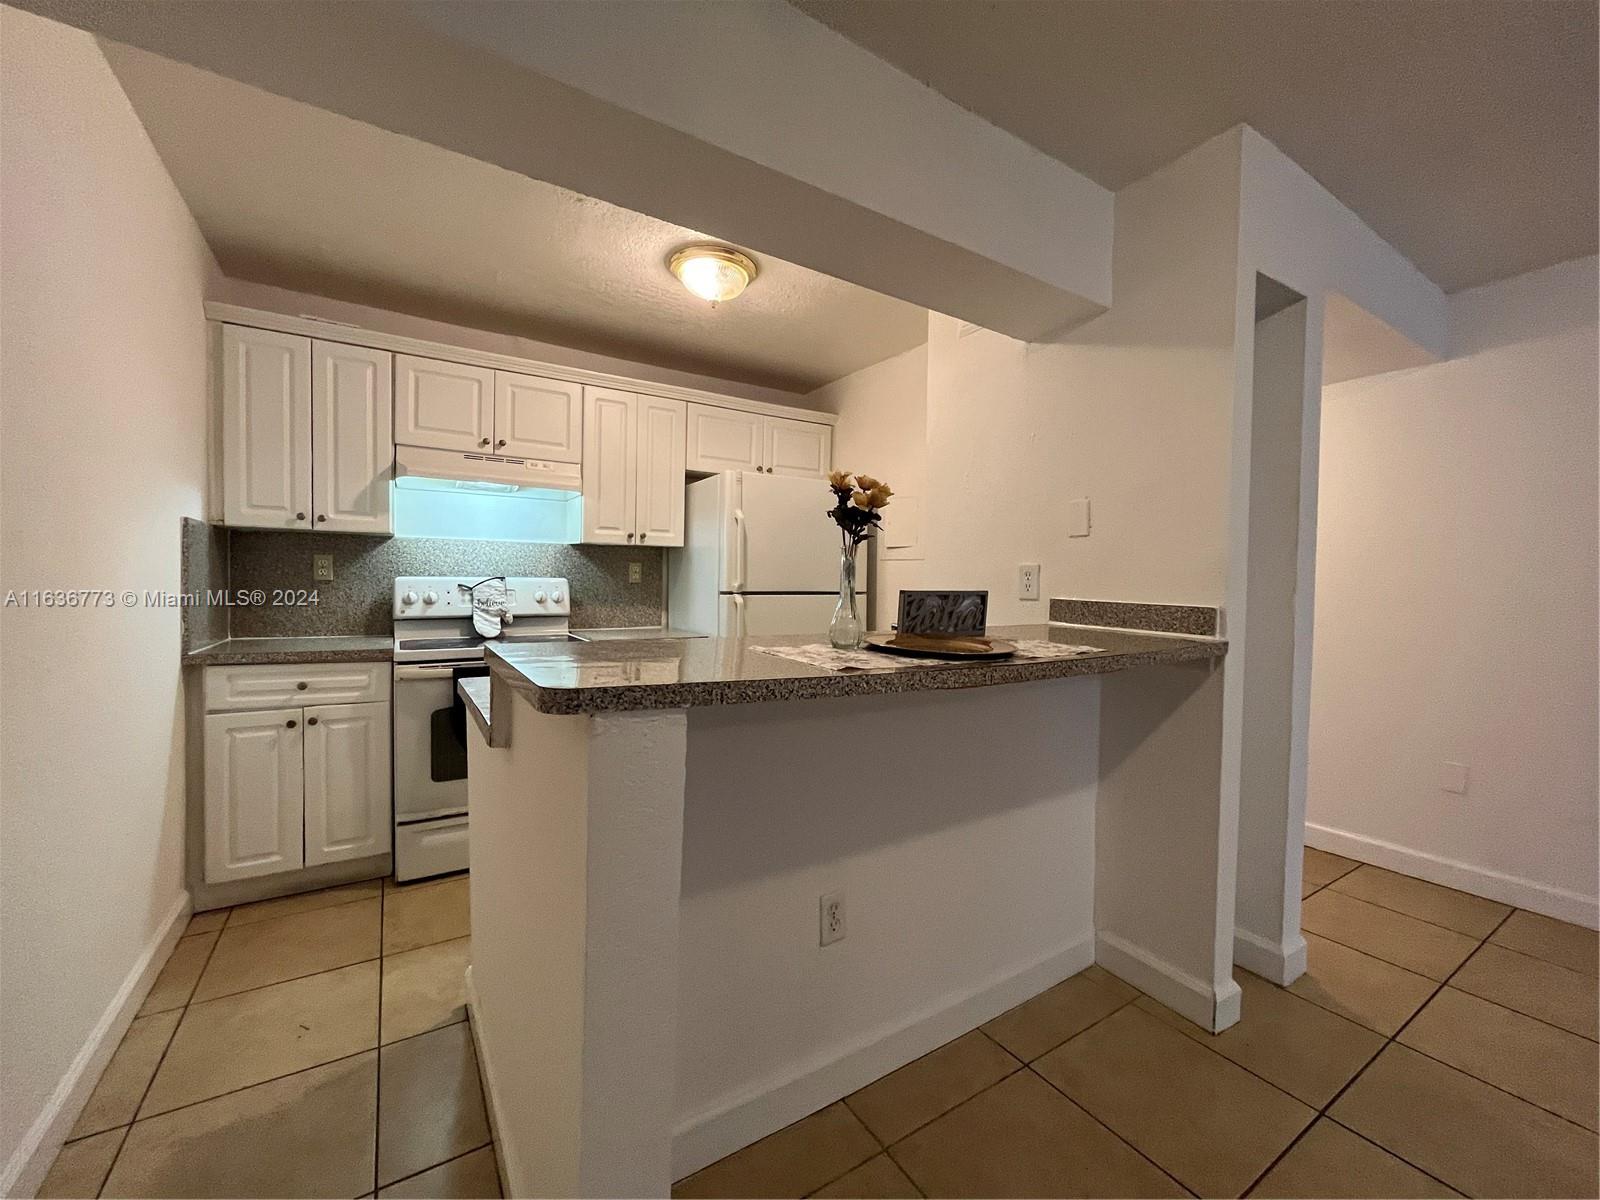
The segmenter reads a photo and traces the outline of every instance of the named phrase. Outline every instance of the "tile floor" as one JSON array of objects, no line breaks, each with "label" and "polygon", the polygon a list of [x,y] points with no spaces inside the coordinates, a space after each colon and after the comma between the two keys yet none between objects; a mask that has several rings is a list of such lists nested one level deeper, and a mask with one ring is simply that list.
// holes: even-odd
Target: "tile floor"
[{"label": "tile floor", "polygon": [[268,1197],[273,1196],[498,1197],[499,1185],[474,1051],[465,1018],[463,975],[469,959],[468,882],[462,877],[400,888],[376,880],[197,916],[192,920],[102,1077],[38,1194],[47,1197]]},{"label": "tile floor", "polygon": [[[1114,1196],[1597,1196],[1597,935],[1589,931],[1315,850],[1306,851],[1304,924],[1310,970],[1288,990],[1239,971],[1245,1018],[1222,1036],[1210,1035],[1095,966],[822,1110],[678,1182],[677,1197]],[[496,1172],[460,986],[470,944],[464,879],[400,889],[367,883],[197,917],[172,956],[47,1179],[43,1196],[498,1196]]]}]

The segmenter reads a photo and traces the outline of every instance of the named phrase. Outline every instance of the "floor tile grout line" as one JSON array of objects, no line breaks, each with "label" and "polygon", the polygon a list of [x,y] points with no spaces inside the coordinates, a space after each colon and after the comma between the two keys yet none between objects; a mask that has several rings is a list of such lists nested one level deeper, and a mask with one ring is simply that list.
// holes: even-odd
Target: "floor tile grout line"
[{"label": "floor tile grout line", "polygon": [[[1293,1149],[1319,1120],[1327,1118],[1330,1110],[1356,1083],[1387,1049],[1392,1045],[1419,1014],[1426,1009],[1454,976],[1477,951],[1511,916],[1517,910],[1513,909],[1502,917],[1493,929],[1478,941],[1478,945],[1450,973],[1444,981],[1440,981],[1431,993],[1401,1024],[1327,1102],[1318,1109],[1316,1118],[1298,1134],[1245,1190],[1243,1194],[1248,1196],[1266,1177]],[[1445,1180],[1439,1179],[1386,1146],[1381,1146],[1386,1152],[1448,1187],[1458,1191]]]},{"label": "floor tile grout line", "polygon": [[[1345,1130],[1362,1141],[1394,1157],[1440,1185],[1453,1191],[1460,1191],[1444,1180],[1386,1147],[1372,1138],[1351,1127],[1330,1114],[1321,1114],[1318,1119],[1324,1120]],[[1459,1193],[1465,1197],[1467,1193]]]},{"label": "floor tile grout line", "polygon": [[370,963],[381,963],[382,958],[381,954],[313,971],[234,991],[191,1001],[190,1005],[203,1005],[231,999],[284,984],[296,982]]},{"label": "floor tile grout line", "polygon": [[[235,926],[232,921],[232,915],[239,908],[248,906],[242,904],[229,909],[229,919],[217,930],[220,932],[237,929],[245,929],[276,921],[318,913],[328,912],[334,909],[381,898],[383,894],[381,888],[376,895],[360,895],[337,901],[335,903],[264,916],[257,920],[244,921]],[[288,896],[248,903],[271,903],[273,899],[286,899],[315,893],[292,893]],[[342,887],[351,885],[332,885]]]},{"label": "floor tile grout line", "polygon": [[1600,1044],[1600,1039],[1586,1035],[1494,999],[1480,994],[1452,981],[1446,984],[1452,991],[1471,996],[1475,999],[1537,1023],[1553,1030],[1596,1044]]},{"label": "floor tile grout line", "polygon": [[493,1139],[452,1155],[447,1158],[383,1185],[385,1189],[408,1181],[428,1172],[488,1148],[493,1149]]},{"label": "floor tile grout line", "polygon": [[[1586,980],[1592,978],[1591,973],[1571,967],[1565,964],[1506,944],[1502,942],[1492,942],[1487,937],[1482,945],[1492,945],[1496,948],[1545,965],[1558,968]],[[1519,911],[1528,913],[1532,910],[1516,909],[1512,915]],[[1582,925],[1574,927],[1582,929]],[[1479,949],[1484,948],[1481,944]]]},{"label": "floor tile grout line", "polygon": [[[1461,936],[1478,940],[1484,940],[1487,936],[1466,931],[1420,916],[1414,913],[1335,887],[1340,880],[1336,880],[1319,890],[1333,890],[1345,898],[1356,900],[1382,910],[1404,916],[1439,929],[1447,930]],[[1501,904],[1501,902],[1485,901],[1489,903]],[[1470,893],[1460,893],[1465,896],[1470,896]],[[1471,897],[1475,899],[1486,899],[1481,897]],[[1402,876],[1409,879],[1414,877]],[[1501,922],[1506,918],[1502,917]]]},{"label": "floor tile grout line", "polygon": [[[179,1018],[175,1023],[155,1067],[141,1092],[138,1102],[135,1106],[126,1130],[114,1156],[111,1161],[96,1193],[97,1198],[103,1194],[105,1186],[109,1179],[126,1146],[134,1125],[138,1123],[139,1114],[145,1103],[164,1062],[176,1037],[186,1018],[192,999],[193,994],[211,961],[221,940],[221,932],[220,928],[212,942],[200,971],[196,973],[194,984],[190,987],[188,996],[179,1012]],[[116,1049],[120,1050],[122,1044],[120,1040]],[[124,1030],[123,1039],[128,1035]],[[223,920],[225,927],[227,918]],[[99,1082],[95,1084],[98,1089]],[[117,1053],[114,1049],[113,1056]],[[231,916],[231,907],[229,912]]]},{"label": "floor tile grout line", "polygon": [[[1437,985],[1443,982],[1414,969],[1393,961],[1371,951],[1339,940],[1317,930],[1302,926],[1302,933],[1309,932],[1320,938],[1402,970]],[[1485,943],[1480,939],[1469,954],[1462,960],[1462,964]],[[1461,964],[1449,972],[1454,974]],[[1469,938],[1472,935],[1460,935]]]},{"label": "floor tile grout line", "polygon": [[[378,959],[378,992],[376,1010],[376,1054],[374,1080],[372,1195],[376,1196],[380,1185],[381,1161],[381,1086],[383,1051],[383,970],[385,937],[386,887],[381,882],[379,886]],[[481,1072],[481,1068],[474,1061],[474,1067]]]}]

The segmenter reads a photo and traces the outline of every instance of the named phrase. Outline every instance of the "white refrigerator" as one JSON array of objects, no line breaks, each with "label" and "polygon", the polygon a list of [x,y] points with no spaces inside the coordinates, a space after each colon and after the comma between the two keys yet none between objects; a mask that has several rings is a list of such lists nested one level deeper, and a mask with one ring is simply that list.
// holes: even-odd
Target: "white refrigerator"
[{"label": "white refrigerator", "polygon": [[[824,640],[837,599],[840,561],[840,532],[827,515],[835,500],[825,480],[736,471],[712,476],[687,485],[684,546],[668,552],[668,623],[689,632],[728,637],[812,633]],[[858,605],[865,616],[865,552],[858,554]]]}]

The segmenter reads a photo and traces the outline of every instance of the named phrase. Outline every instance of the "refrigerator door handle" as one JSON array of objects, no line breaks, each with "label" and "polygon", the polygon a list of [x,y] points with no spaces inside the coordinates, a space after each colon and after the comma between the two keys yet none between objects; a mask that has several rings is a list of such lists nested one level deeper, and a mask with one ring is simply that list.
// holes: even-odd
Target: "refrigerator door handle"
[{"label": "refrigerator door handle", "polygon": [[746,582],[747,539],[745,525],[745,516],[742,509],[736,508],[733,512],[734,527],[735,557],[737,568],[733,586],[735,590],[743,590]]},{"label": "refrigerator door handle", "polygon": [[742,639],[746,636],[745,599],[744,595],[734,594],[732,598],[737,620],[737,632],[736,636]]}]

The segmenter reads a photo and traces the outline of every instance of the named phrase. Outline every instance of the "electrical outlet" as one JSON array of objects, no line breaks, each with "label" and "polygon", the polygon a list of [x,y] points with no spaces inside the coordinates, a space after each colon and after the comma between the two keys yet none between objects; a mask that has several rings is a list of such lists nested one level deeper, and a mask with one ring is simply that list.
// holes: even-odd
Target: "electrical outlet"
[{"label": "electrical outlet", "polygon": [[844,903],[844,895],[841,890],[821,895],[819,902],[819,946],[826,946],[843,939],[846,933]]},{"label": "electrical outlet", "polygon": [[628,565],[628,582],[632,584],[637,584],[642,582],[642,563],[635,561],[630,561]]},{"label": "electrical outlet", "polygon": [[315,554],[313,558],[313,570],[314,580],[321,582],[330,582],[334,580],[334,556],[330,554]]},{"label": "electrical outlet", "polygon": [[1441,763],[1440,786],[1444,792],[1459,795],[1464,795],[1468,792],[1469,776],[1468,765],[1446,761]]},{"label": "electrical outlet", "polygon": [[1040,599],[1040,577],[1041,569],[1040,564],[1035,563],[1018,565],[1018,599],[1026,601],[1035,601]]}]

